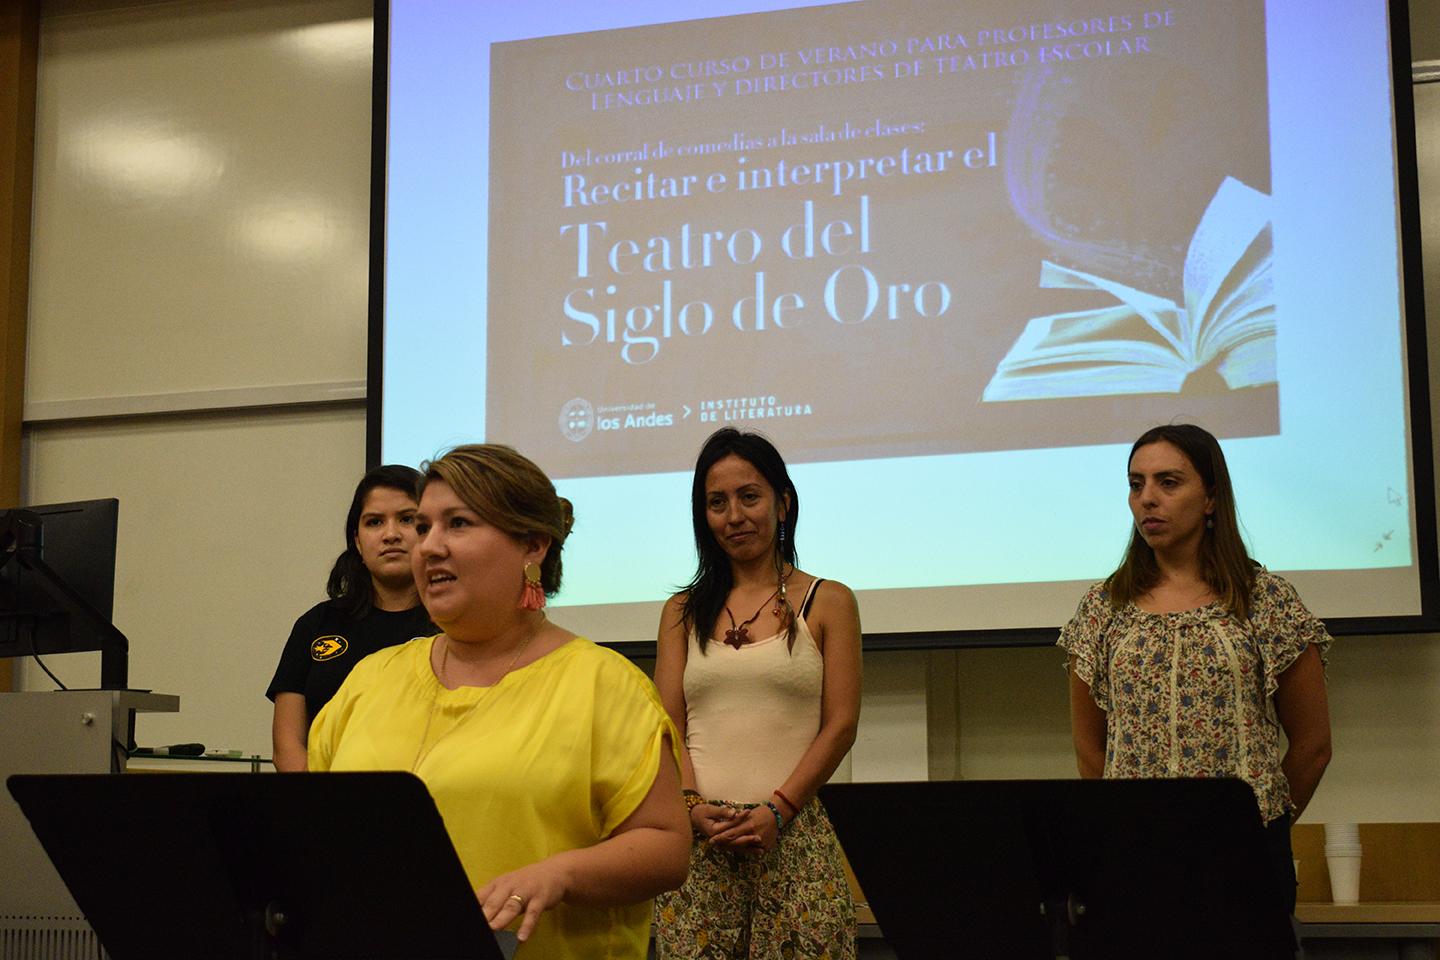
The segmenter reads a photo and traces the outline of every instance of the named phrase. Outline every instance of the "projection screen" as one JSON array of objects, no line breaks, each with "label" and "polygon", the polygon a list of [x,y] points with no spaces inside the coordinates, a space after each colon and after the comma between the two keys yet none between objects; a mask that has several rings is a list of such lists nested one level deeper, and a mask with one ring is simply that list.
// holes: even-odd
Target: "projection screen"
[{"label": "projection screen", "polygon": [[576,507],[555,618],[604,642],[653,638],[660,601],[694,572],[689,473],[703,439],[722,425],[766,433],[788,458],[800,499],[800,566],[856,589],[867,634],[946,642],[1032,641],[1067,619],[1086,586],[1115,568],[1130,532],[1125,457],[1135,436],[1157,422],[1198,422],[1222,438],[1251,554],[1294,581],[1309,605],[1342,631],[1433,628],[1435,547],[1404,6],[1371,0],[1194,0],[1146,6],[1073,0],[896,0],[817,5],[749,1],[520,4],[455,0],[377,8],[375,214],[373,221],[369,459],[416,464],[461,441],[508,442],[539,463]]}]

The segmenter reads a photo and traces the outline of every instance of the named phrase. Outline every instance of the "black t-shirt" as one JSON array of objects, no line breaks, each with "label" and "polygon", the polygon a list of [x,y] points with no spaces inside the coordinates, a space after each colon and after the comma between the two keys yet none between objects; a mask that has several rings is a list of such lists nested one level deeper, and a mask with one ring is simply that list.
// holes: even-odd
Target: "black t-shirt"
[{"label": "black t-shirt", "polygon": [[266,695],[272,702],[281,691],[305,695],[308,719],[312,720],[337,691],[356,663],[369,654],[414,638],[434,635],[440,632],[431,622],[423,605],[403,611],[384,611],[374,608],[358,621],[339,613],[332,601],[325,601],[310,609],[296,621]]}]

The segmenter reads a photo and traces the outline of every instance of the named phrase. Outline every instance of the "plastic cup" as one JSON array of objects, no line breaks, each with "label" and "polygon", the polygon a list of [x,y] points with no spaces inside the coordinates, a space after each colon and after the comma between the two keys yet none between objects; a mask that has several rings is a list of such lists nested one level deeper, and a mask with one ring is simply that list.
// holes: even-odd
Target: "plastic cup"
[{"label": "plastic cup", "polygon": [[1328,823],[1324,825],[1325,839],[1326,843],[1349,844],[1360,844],[1359,827],[1358,823]]},{"label": "plastic cup", "polygon": [[1359,899],[1361,856],[1357,844],[1353,853],[1332,853],[1327,849],[1326,857],[1330,880],[1333,902],[1337,904],[1356,904]]},{"label": "plastic cup", "polygon": [[1337,904],[1353,904],[1358,902],[1360,870],[1362,852],[1358,823],[1327,823],[1324,828],[1325,836],[1324,850],[1330,877],[1333,902]]}]

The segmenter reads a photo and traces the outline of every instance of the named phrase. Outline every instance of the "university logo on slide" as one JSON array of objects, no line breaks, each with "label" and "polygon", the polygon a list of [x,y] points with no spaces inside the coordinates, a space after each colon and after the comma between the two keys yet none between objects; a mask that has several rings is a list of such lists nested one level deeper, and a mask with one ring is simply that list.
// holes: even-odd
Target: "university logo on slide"
[{"label": "university logo on slide", "polygon": [[590,403],[583,398],[577,397],[570,400],[563,405],[560,412],[558,422],[561,433],[566,439],[577,443],[587,438],[594,428],[594,412]]},{"label": "university logo on slide", "polygon": [[348,648],[348,642],[344,637],[336,635],[329,635],[316,638],[311,645],[311,651],[312,659],[316,661],[324,661],[335,658],[343,654]]}]

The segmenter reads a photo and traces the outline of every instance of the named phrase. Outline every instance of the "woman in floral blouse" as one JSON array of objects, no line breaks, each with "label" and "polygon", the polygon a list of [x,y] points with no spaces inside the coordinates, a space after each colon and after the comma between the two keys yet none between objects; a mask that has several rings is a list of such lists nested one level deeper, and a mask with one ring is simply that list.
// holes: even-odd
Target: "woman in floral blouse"
[{"label": "woman in floral blouse", "polygon": [[[1276,880],[1292,914],[1295,901],[1295,879],[1288,828],[1310,800],[1329,761],[1331,746],[1324,666],[1330,639],[1322,623],[1305,608],[1291,585],[1252,561],[1241,541],[1230,479],[1221,448],[1210,433],[1194,425],[1167,425],[1147,430],[1132,447],[1128,465],[1129,501],[1135,525],[1124,561],[1112,575],[1089,590],[1058,641],[1069,654],[1072,732],[1080,774],[1086,778],[1239,777],[1253,788],[1265,824]],[[1283,728],[1289,748],[1281,755],[1280,734]]]}]

